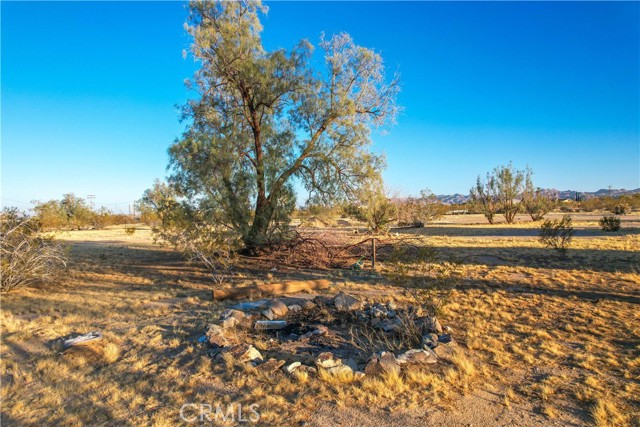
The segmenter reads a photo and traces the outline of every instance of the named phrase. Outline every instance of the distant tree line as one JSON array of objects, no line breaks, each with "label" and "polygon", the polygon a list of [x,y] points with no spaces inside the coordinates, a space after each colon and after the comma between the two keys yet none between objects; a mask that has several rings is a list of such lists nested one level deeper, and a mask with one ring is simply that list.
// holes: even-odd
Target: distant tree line
[{"label": "distant tree line", "polygon": [[66,193],[60,200],[54,199],[44,202],[34,201],[33,216],[39,223],[43,229],[68,229],[77,230],[90,228],[99,229],[113,225],[120,225],[135,222],[143,222],[149,224],[156,220],[156,214],[151,210],[136,206],[136,216],[116,213],[104,207],[97,209],[92,208],[86,200],[71,193]]}]

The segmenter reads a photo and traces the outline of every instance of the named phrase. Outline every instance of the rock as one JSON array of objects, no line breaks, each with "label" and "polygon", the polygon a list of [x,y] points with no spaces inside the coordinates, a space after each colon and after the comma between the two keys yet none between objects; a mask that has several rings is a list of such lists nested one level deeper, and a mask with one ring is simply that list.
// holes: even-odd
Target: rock
[{"label": "rock", "polygon": [[394,332],[398,330],[402,325],[402,322],[397,318],[393,318],[395,319],[386,320],[382,321],[377,327],[385,332]]},{"label": "rock", "polygon": [[274,320],[276,317],[275,313],[269,308],[265,310],[260,313],[265,317],[270,320]]},{"label": "rock", "polygon": [[226,317],[218,324],[223,327],[221,328],[227,329],[234,328],[238,323],[239,322],[237,318],[233,317]]},{"label": "rock", "polygon": [[453,329],[449,326],[444,326],[443,329],[444,332],[448,334],[449,334],[453,333]]},{"label": "rock", "polygon": [[307,300],[302,304],[302,308],[306,310],[309,310],[314,308],[317,306],[312,302]]},{"label": "rock", "polygon": [[326,296],[318,295],[313,299],[313,303],[320,306],[328,306],[333,305],[334,301],[334,299],[330,297]]},{"label": "rock", "polygon": [[370,309],[370,313],[372,317],[376,318],[380,318],[387,317],[387,313],[384,309],[377,306],[375,306]]},{"label": "rock", "polygon": [[435,333],[439,335],[443,333],[443,329],[436,317],[422,317],[417,319],[416,320],[416,324],[422,327],[422,333]]},{"label": "rock", "polygon": [[275,330],[282,329],[286,327],[287,323],[285,320],[268,320],[266,321],[256,321],[255,326],[254,324],[254,329],[263,330]]},{"label": "rock", "polygon": [[341,292],[335,297],[333,301],[335,306],[337,310],[343,311],[347,311],[356,310],[361,308],[363,303],[359,300],[354,297],[343,292]]},{"label": "rock", "polygon": [[286,362],[283,360],[279,360],[272,358],[270,358],[270,359],[263,363],[257,366],[258,369],[263,372],[267,373],[271,373],[281,368]]},{"label": "rock", "polygon": [[269,308],[276,317],[280,317],[284,316],[288,312],[288,308],[287,307],[282,301],[278,299],[273,299],[269,305]]},{"label": "rock", "polygon": [[401,355],[397,359],[397,364],[428,364],[437,363],[438,359],[436,355],[432,350],[428,349],[413,349],[407,351]]},{"label": "rock", "polygon": [[264,359],[257,349],[251,345],[246,343],[244,344],[240,344],[225,348],[223,351],[225,353],[229,353],[237,360],[241,362],[252,362]]},{"label": "rock", "polygon": [[301,336],[301,339],[305,339],[309,338],[313,336],[318,336],[327,335],[329,331],[327,327],[323,325],[315,325],[314,327],[315,329],[309,332],[308,332]]},{"label": "rock", "polygon": [[283,369],[286,373],[291,374],[297,369],[301,366],[301,362],[297,361],[296,362],[292,362],[292,363],[284,367]]},{"label": "rock", "polygon": [[371,320],[371,326],[374,328],[378,328],[382,322],[381,318],[375,317]]},{"label": "rock", "polygon": [[225,337],[224,330],[220,325],[210,324],[208,329],[206,335],[207,340],[212,344],[219,347],[223,347],[229,344],[227,338]]},{"label": "rock", "polygon": [[345,365],[339,365],[327,369],[327,372],[332,375],[345,375],[352,374],[353,370],[349,366]]},{"label": "rock", "polygon": [[433,349],[438,346],[439,342],[438,341],[438,337],[436,334],[430,333],[431,334],[427,334],[422,337],[422,344],[423,348],[426,348]]},{"label": "rock", "polygon": [[322,352],[317,358],[315,364],[320,368],[324,368],[326,369],[342,365],[341,359],[335,357],[331,352]]},{"label": "rock", "polygon": [[364,371],[366,375],[400,374],[400,367],[397,362],[394,354],[389,352],[382,352],[380,355],[374,354],[367,364]]},{"label": "rock", "polygon": [[389,301],[387,304],[388,311],[389,310],[396,310],[397,308],[397,304],[393,301]]},{"label": "rock", "polygon": [[451,362],[453,357],[454,357],[457,350],[457,346],[454,340],[449,341],[451,342],[445,343],[441,343],[437,347],[433,349],[433,352],[440,358],[449,362]]},{"label": "rock", "polygon": [[356,371],[355,373],[354,371],[354,377],[356,380],[360,380],[364,378],[366,375],[365,373],[360,371]]},{"label": "rock", "polygon": [[289,306],[288,305],[288,310],[292,312],[298,312],[302,310],[302,307],[300,305],[294,304]]},{"label": "rock", "polygon": [[244,312],[239,310],[232,309],[228,309],[224,311],[222,311],[220,319],[223,320],[229,318],[234,318],[239,321],[243,319],[246,316]]},{"label": "rock", "polygon": [[444,344],[447,344],[452,342],[453,340],[450,334],[443,334],[438,336],[438,341]]}]

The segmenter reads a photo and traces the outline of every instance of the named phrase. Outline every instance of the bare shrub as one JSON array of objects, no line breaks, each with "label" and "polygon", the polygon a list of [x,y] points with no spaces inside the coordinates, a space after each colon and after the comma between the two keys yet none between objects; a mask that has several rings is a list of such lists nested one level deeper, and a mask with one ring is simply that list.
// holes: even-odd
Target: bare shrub
[{"label": "bare shrub", "polygon": [[566,254],[566,249],[570,246],[574,231],[572,224],[572,219],[570,215],[564,215],[561,220],[545,220],[540,227],[539,236],[539,241],[547,247],[552,248],[558,251],[562,254]]},{"label": "bare shrub", "polygon": [[620,218],[618,216],[610,215],[605,215],[598,221],[603,231],[608,232],[614,232],[620,230],[621,222]]},{"label": "bare shrub", "polygon": [[62,246],[51,238],[41,237],[41,226],[38,221],[25,215],[14,208],[4,208],[0,217],[1,223],[0,246],[0,292],[6,292],[15,288],[40,283],[44,283],[52,281],[61,268],[66,267],[66,260]]}]

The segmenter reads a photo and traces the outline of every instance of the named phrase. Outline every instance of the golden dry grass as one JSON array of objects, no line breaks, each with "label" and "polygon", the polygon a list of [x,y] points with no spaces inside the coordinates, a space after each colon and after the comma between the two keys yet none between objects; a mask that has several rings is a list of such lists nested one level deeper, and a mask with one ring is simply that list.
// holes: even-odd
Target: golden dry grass
[{"label": "golden dry grass", "polygon": [[[530,402],[549,418],[562,418],[569,406],[582,412],[582,421],[596,425],[639,425],[640,367],[640,239],[637,232],[607,236],[595,231],[593,221],[575,221],[586,233],[576,238],[565,259],[539,245],[535,237],[527,234],[531,226],[438,225],[424,230],[420,242],[436,248],[440,262],[419,260],[382,263],[381,274],[387,278],[374,285],[353,275],[342,275],[345,290],[409,301],[401,286],[436,286],[431,296],[439,299],[442,322],[454,328],[453,335],[463,349],[443,370],[410,372],[381,378],[318,377],[304,373],[265,375],[231,360],[216,362],[196,340],[223,307],[211,301],[208,274],[198,267],[185,265],[177,253],[152,245],[149,231],[140,229],[130,236],[122,229],[63,233],[61,237],[71,243],[71,263],[65,278],[56,287],[23,289],[2,297],[0,324],[2,331],[0,371],[3,423],[10,425],[177,425],[179,409],[186,402],[202,402],[214,405],[259,404],[263,425],[294,424],[309,418],[320,401],[338,405],[381,406],[411,410],[427,404],[447,408],[455,398],[489,382],[503,388],[505,407],[517,402]],[[73,333],[83,333],[100,329],[105,335],[100,347],[75,354],[63,353],[58,339]],[[237,281],[257,284],[270,278],[269,265],[240,269]]]}]

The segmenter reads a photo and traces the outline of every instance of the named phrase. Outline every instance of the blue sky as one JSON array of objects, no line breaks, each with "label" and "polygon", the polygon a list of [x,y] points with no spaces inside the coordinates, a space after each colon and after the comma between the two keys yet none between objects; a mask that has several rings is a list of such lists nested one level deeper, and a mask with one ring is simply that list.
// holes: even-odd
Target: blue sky
[{"label": "blue sky", "polygon": [[[467,193],[476,176],[511,160],[517,168],[532,166],[538,186],[593,191],[610,185],[616,188],[640,188],[640,3],[514,2],[482,3],[442,2],[271,2],[269,14],[263,18],[265,48],[290,47],[304,37],[316,45],[321,33],[349,32],[360,45],[380,51],[389,69],[401,71],[403,89],[398,100],[405,110],[388,134],[374,136],[374,149],[386,153],[388,167],[384,174],[388,188],[408,195],[427,187],[439,194]],[[177,107],[190,96],[183,83],[197,68],[192,59],[181,57],[190,42],[182,26],[187,14],[183,2],[2,2],[2,204],[27,208],[32,199],[60,198],[63,193],[95,194],[97,203],[121,210],[165,173],[168,147],[182,131]]]}]

